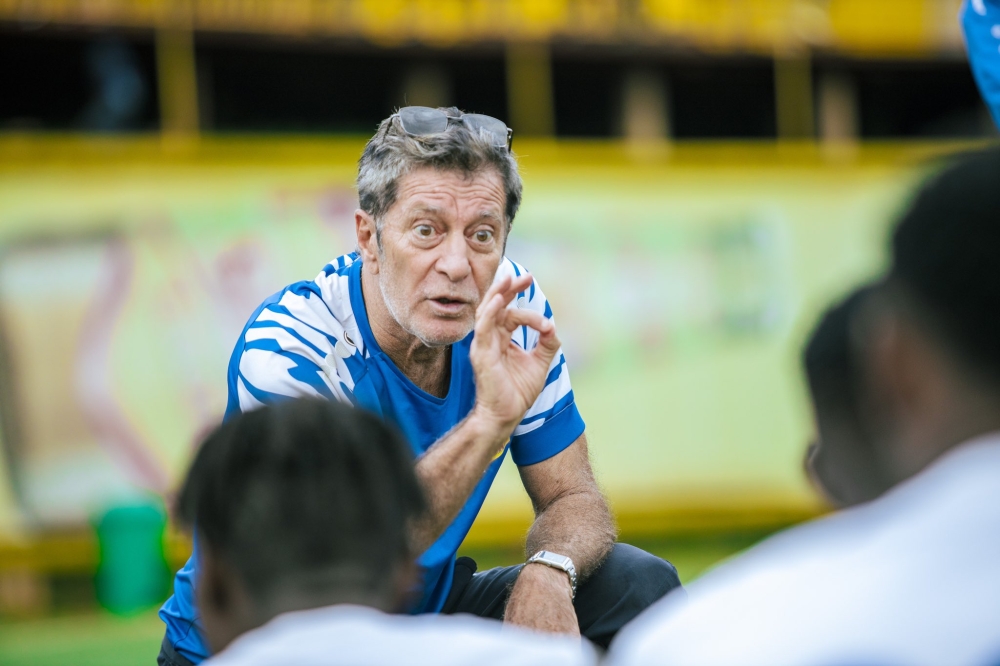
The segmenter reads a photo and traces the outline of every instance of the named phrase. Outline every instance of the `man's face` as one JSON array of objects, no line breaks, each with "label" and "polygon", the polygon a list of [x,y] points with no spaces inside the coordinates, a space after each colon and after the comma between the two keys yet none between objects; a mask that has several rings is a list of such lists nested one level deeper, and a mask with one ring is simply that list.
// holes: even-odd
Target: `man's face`
[{"label": "man's face", "polygon": [[458,172],[424,168],[407,174],[398,183],[396,201],[384,217],[376,268],[383,298],[388,310],[403,329],[429,346],[443,346],[462,340],[473,328],[476,309],[493,280],[503,254],[506,230],[505,213],[505,193],[501,176],[492,168],[469,176]]}]

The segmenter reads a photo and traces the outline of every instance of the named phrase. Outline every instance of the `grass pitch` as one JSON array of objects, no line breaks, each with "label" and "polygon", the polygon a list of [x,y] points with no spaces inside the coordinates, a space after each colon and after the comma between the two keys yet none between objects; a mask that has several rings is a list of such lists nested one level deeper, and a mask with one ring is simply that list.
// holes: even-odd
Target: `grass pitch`
[{"label": "grass pitch", "polygon": [[[91,612],[29,620],[0,621],[0,666],[133,666],[154,663],[163,637],[164,626],[153,610],[126,619],[96,610]],[[690,582],[713,565],[759,540],[760,533],[699,538],[642,541],[630,540],[634,544],[669,560],[676,566],[684,583]],[[462,554],[474,557],[482,570],[497,566],[516,564],[524,559],[520,549],[463,549]]]}]

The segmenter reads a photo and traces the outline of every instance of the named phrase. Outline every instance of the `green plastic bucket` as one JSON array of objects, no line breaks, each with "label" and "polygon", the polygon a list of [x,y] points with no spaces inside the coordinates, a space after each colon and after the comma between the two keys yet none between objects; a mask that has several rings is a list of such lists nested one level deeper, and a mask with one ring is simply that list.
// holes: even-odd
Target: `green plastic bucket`
[{"label": "green plastic bucket", "polygon": [[99,562],[95,582],[98,602],[106,609],[117,614],[128,615],[145,610],[161,602],[165,598],[169,583],[169,573],[165,558],[163,540],[166,523],[166,515],[161,503],[149,501],[115,506],[104,512],[94,524],[99,546]]}]

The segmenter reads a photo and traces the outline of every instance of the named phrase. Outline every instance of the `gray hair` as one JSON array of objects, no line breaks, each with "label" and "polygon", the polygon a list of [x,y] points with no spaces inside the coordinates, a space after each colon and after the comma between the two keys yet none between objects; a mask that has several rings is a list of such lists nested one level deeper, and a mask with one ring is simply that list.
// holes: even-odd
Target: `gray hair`
[{"label": "gray hair", "polygon": [[[502,178],[505,194],[505,214],[508,233],[520,205],[523,186],[515,156],[504,146],[497,146],[495,138],[484,131],[476,132],[461,123],[451,123],[444,133],[422,136],[410,136],[403,131],[398,117],[390,117],[381,122],[376,133],[368,142],[359,161],[357,183],[360,208],[375,219],[379,245],[381,234],[382,218],[395,202],[399,179],[411,171],[423,167],[457,171],[469,176],[488,168],[494,168]],[[458,108],[439,108],[450,117],[459,117],[462,113]]]}]

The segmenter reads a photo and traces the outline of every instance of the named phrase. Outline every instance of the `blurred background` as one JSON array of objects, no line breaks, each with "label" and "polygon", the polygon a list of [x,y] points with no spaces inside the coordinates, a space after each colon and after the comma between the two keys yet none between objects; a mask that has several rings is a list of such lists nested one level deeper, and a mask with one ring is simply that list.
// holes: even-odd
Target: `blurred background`
[{"label": "blurred background", "polygon": [[[191,545],[168,525],[165,508],[201,434],[219,420],[225,405],[225,366],[242,325],[261,299],[290,282],[314,277],[328,260],[353,249],[354,164],[377,123],[401,105],[451,105],[501,118],[512,127],[526,192],[507,253],[533,271],[553,305],[599,475],[627,540],[673,560],[687,582],[720,559],[825,508],[804,477],[801,460],[813,426],[797,356],[815,318],[830,301],[883,266],[888,224],[936,157],[996,139],[967,64],[953,0],[0,0],[0,603],[0,664],[153,663],[163,630],[151,609],[168,594],[169,573],[185,561]],[[509,461],[463,549],[484,567],[517,562],[532,510]]]}]

